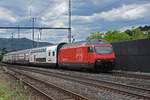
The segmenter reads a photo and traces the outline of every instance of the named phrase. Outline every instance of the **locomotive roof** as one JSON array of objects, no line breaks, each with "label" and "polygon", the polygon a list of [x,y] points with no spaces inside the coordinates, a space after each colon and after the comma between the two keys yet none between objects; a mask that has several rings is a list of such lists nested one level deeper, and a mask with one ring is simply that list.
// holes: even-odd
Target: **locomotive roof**
[{"label": "locomotive roof", "polygon": [[93,39],[91,40],[81,41],[73,43],[67,44],[66,44],[61,48],[67,48],[76,47],[89,45],[100,44],[111,44],[109,42],[103,39]]}]

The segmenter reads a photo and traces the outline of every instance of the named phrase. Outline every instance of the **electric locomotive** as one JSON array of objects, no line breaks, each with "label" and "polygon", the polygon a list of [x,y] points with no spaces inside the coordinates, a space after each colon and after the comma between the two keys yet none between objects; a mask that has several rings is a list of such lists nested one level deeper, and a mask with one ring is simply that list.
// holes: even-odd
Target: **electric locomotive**
[{"label": "electric locomotive", "polygon": [[65,67],[63,66],[73,69],[73,68],[78,69],[91,69],[95,71],[105,72],[110,71],[112,70],[115,65],[115,55],[111,44],[105,40],[101,39],[94,39],[92,40],[82,41],[74,43],[68,44],[64,44],[60,50],[60,53],[58,57],[58,63],[59,67]]}]

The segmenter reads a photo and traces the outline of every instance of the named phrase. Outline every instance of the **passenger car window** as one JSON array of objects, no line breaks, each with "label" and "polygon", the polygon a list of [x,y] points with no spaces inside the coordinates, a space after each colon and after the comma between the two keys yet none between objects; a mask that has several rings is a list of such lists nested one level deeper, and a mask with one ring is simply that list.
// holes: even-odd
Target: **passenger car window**
[{"label": "passenger car window", "polygon": [[55,56],[55,52],[53,50],[53,56]]},{"label": "passenger car window", "polygon": [[51,52],[49,52],[49,56],[51,56]]}]

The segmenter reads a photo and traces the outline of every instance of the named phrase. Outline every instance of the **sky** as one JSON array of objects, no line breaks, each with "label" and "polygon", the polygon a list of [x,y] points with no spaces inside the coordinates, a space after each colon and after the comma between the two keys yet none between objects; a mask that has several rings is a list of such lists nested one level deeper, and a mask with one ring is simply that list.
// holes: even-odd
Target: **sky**
[{"label": "sky", "polygon": [[[90,32],[105,32],[111,30],[117,29],[118,30],[123,31],[129,28],[134,27],[142,26],[150,24],[150,0],[71,0],[72,8],[72,35],[75,39],[77,41],[83,40],[90,35]],[[0,27],[3,26],[32,26],[32,17],[36,18],[35,25],[35,26],[44,27],[68,27],[68,1],[70,0],[0,0]],[[41,41],[53,43],[67,42],[68,40],[67,35],[68,37],[68,30],[42,30],[42,32]],[[14,38],[18,38],[18,30],[10,30],[2,29],[4,30],[0,30],[0,38],[9,38],[11,37],[11,33],[14,33]],[[26,37],[24,38],[32,39],[32,30],[20,30],[20,38]],[[38,40],[38,36],[40,32],[39,30],[35,30],[35,40]]]}]

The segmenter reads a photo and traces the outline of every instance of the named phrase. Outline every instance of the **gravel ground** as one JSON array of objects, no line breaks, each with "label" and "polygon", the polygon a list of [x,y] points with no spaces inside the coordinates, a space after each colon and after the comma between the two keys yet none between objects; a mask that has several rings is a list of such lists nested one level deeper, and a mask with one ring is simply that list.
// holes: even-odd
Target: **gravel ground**
[{"label": "gravel ground", "polygon": [[[34,86],[42,91],[53,98],[55,98],[57,100],[65,100],[69,98],[69,99],[73,100],[72,97],[71,97],[67,95],[55,88],[50,86],[45,85],[47,84],[42,83],[39,81],[32,79],[29,78],[25,76],[21,76],[22,79],[28,82]],[[26,72],[24,72],[29,75],[31,74]],[[17,76],[20,76],[18,73]],[[39,78],[40,77],[36,78],[39,79]],[[64,98],[66,99],[63,99]]]},{"label": "gravel ground", "polygon": [[[93,100],[93,98],[97,100],[101,99],[104,100],[137,100],[137,98],[135,98],[127,96],[123,96],[119,94],[110,92],[106,90],[100,90],[93,87],[87,86],[85,86],[81,84],[73,82],[72,84],[72,82],[61,79],[56,78],[42,75],[33,73],[28,73],[41,78],[45,80],[49,81],[62,87],[67,88],[70,90],[71,90],[88,97]],[[60,73],[75,76],[85,77],[94,79],[99,80],[106,80],[106,81],[122,83],[129,85],[137,86],[139,87],[150,88],[150,80],[140,79],[131,78],[116,76],[111,76],[110,74],[106,75],[99,73],[100,74],[90,73],[82,72],[72,71],[64,70],[52,69],[48,69],[38,68],[44,70],[52,72],[55,74],[56,73]],[[34,68],[37,69],[37,68],[33,67],[30,68]]]},{"label": "gravel ground", "polygon": [[[6,82],[10,82],[11,84],[10,83],[11,91],[14,91],[22,95],[20,96],[22,97],[12,97],[11,100],[45,100],[39,95],[37,95],[37,92],[30,88],[31,87],[26,86],[20,81],[16,80],[15,78],[10,75],[6,73],[7,74],[4,74],[0,75],[0,80],[2,80]],[[10,72],[14,74],[16,73]],[[26,89],[23,88],[27,87],[26,88]],[[18,99],[19,98],[21,99]]]},{"label": "gravel ground", "polygon": [[35,73],[31,72],[26,72],[26,71],[24,72],[30,75],[31,74],[32,76],[36,76],[36,77],[52,83],[62,87],[66,89],[70,90],[79,94],[86,96],[91,100],[91,99],[94,100],[101,100],[99,99],[104,100],[137,100],[137,98],[135,98],[128,96],[123,95],[111,92],[106,90],[102,90],[91,86],[86,86],[78,83],[65,80],[53,77],[51,77]]},{"label": "gravel ground", "polygon": [[[150,80],[140,79],[135,78],[131,78],[116,76],[112,76],[111,74],[107,74],[109,75],[99,73],[99,74],[92,73],[78,72],[74,71],[62,70],[49,69],[37,68],[39,69],[52,72],[54,73],[57,72],[55,73],[60,73],[68,75],[77,76],[82,77],[80,76],[85,77],[98,80],[103,80],[107,81],[114,82],[122,83],[126,85],[131,85],[144,88],[149,88],[150,90]],[[33,67],[33,68],[37,69],[34,67]]]}]

